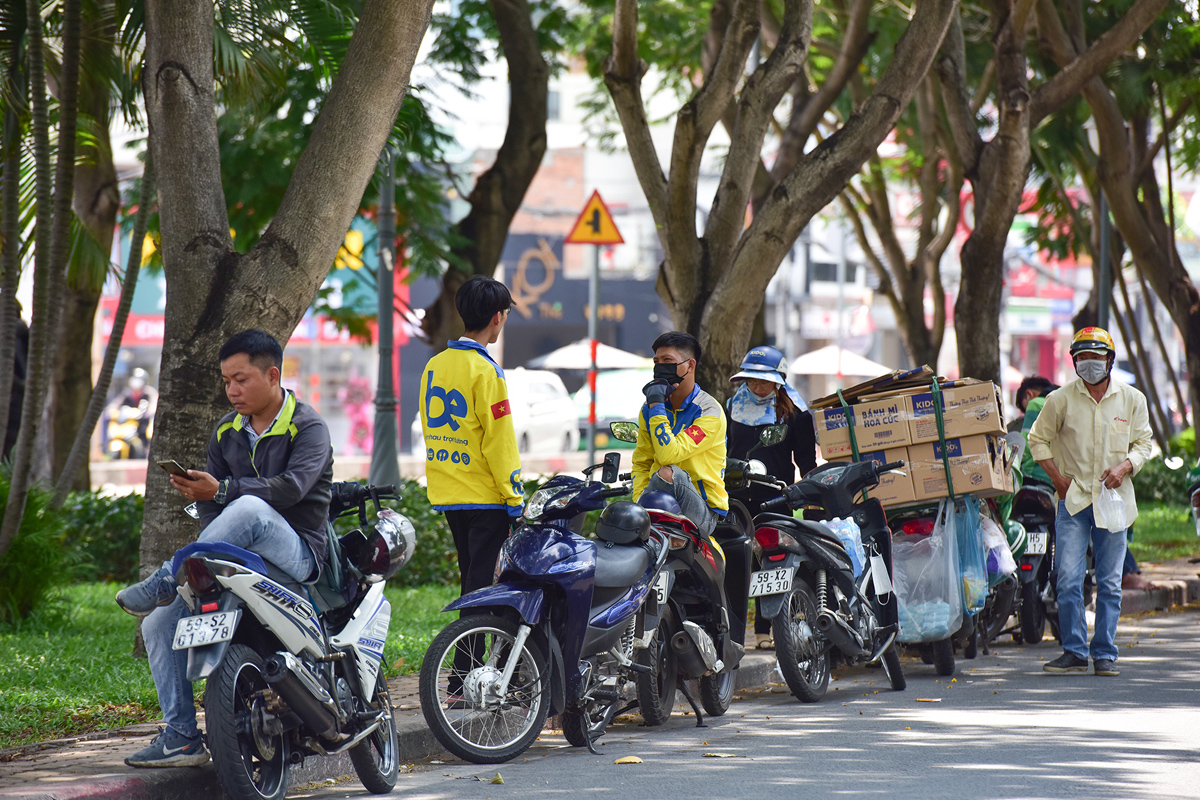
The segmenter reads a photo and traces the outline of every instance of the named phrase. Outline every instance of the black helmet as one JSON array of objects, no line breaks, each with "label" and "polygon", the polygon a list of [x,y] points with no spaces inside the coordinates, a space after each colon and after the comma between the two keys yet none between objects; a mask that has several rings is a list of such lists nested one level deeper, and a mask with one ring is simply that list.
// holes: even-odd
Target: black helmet
[{"label": "black helmet", "polygon": [[651,524],[648,512],[638,504],[628,501],[617,501],[607,506],[597,522],[596,535],[600,540],[616,544],[631,544],[648,539]]}]

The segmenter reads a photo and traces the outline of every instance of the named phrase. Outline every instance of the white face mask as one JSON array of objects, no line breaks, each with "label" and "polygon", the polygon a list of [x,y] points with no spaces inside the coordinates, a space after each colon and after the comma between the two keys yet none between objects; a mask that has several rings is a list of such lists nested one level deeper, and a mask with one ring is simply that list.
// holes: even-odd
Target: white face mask
[{"label": "white face mask", "polygon": [[1107,359],[1103,360],[1088,359],[1077,361],[1075,365],[1076,373],[1083,381],[1089,385],[1096,385],[1104,381],[1108,376],[1109,372],[1107,363]]}]

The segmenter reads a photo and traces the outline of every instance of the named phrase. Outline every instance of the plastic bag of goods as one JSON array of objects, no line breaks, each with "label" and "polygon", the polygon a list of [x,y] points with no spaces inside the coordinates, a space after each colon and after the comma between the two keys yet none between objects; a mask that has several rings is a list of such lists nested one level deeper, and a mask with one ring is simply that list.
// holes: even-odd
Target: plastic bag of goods
[{"label": "plastic bag of goods", "polygon": [[959,571],[958,545],[953,504],[943,500],[939,505],[936,521],[930,534],[897,534],[893,540],[893,580],[900,624],[899,641],[907,643],[933,642],[948,638],[961,627],[963,612],[962,584]]},{"label": "plastic bag of goods", "polygon": [[861,538],[861,531],[855,520],[848,518],[837,518],[821,523],[832,531],[841,542],[850,557],[852,563],[854,576],[856,579],[861,576],[866,562],[866,558]]}]

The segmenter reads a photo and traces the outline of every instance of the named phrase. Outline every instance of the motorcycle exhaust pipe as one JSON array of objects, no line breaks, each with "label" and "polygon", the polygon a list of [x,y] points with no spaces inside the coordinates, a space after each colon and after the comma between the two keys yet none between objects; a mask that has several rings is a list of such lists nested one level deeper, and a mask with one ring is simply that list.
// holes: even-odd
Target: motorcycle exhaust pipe
[{"label": "motorcycle exhaust pipe", "polygon": [[847,655],[853,657],[860,657],[869,653],[863,646],[858,636],[847,627],[843,620],[825,609],[817,615],[816,622],[816,627],[823,634],[840,650]]},{"label": "motorcycle exhaust pipe", "polygon": [[328,740],[337,740],[345,737],[338,732],[338,720],[332,698],[308,672],[306,668],[290,653],[281,651],[266,660],[263,679],[274,689],[291,710],[295,712],[306,725],[319,735]]},{"label": "motorcycle exhaust pipe", "polygon": [[685,631],[678,631],[671,637],[670,646],[676,654],[684,673],[691,678],[698,678],[706,674],[710,671],[705,664],[697,646],[689,634]]}]

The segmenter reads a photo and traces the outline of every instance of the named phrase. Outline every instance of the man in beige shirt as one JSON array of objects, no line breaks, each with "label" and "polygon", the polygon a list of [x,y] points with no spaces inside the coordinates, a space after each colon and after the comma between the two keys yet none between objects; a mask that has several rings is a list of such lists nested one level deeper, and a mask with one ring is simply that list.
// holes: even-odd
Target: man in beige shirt
[{"label": "man in beige shirt", "polygon": [[[1060,499],[1055,524],[1056,589],[1063,655],[1042,667],[1049,673],[1087,672],[1089,650],[1082,592],[1088,542],[1092,543],[1096,580],[1095,631],[1089,647],[1096,675],[1116,677],[1118,652],[1114,640],[1120,610],[1122,569],[1126,545],[1126,529],[1138,515],[1131,475],[1136,474],[1150,455],[1151,434],[1145,397],[1133,387],[1110,380],[1116,348],[1108,332],[1092,326],[1078,331],[1069,347],[1078,378],[1049,395],[1027,438],[1033,457],[1049,476]],[[1124,516],[1106,516],[1107,506],[1096,504],[1105,490],[1114,490],[1124,507]]]}]

